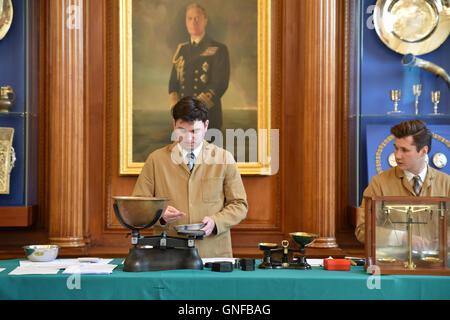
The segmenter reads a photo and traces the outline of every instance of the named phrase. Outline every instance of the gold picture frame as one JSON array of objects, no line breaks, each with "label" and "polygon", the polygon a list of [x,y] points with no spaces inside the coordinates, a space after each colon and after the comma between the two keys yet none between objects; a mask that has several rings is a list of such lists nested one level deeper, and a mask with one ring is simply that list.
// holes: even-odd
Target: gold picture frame
[{"label": "gold picture frame", "polygon": [[[254,0],[257,8],[257,25],[255,30],[257,34],[257,72],[256,80],[257,94],[257,130],[255,130],[257,139],[257,156],[256,161],[238,162],[238,166],[242,175],[272,175],[275,166],[278,171],[277,156],[278,130],[271,130],[271,4],[271,0]],[[139,175],[145,161],[133,161],[134,134],[133,127],[133,12],[133,0],[118,0],[120,11],[119,19],[120,51],[120,118],[119,175]],[[271,154],[276,154],[276,160]],[[185,0],[179,0],[185,4]],[[166,125],[171,126],[171,122]]]}]

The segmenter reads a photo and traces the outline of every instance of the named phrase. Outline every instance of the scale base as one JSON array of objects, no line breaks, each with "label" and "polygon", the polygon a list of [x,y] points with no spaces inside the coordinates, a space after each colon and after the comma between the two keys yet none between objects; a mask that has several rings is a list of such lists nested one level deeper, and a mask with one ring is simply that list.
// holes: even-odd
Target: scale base
[{"label": "scale base", "polygon": [[123,271],[128,272],[134,272],[155,271],[164,270],[187,269],[203,270],[203,264],[196,248],[168,248],[164,249],[154,248],[131,248],[125,261]]},{"label": "scale base", "polygon": [[273,261],[269,262],[267,261],[263,261],[258,267],[258,268],[263,269],[287,269],[308,270],[312,270],[311,265],[309,265],[303,255],[297,258],[299,259],[294,259],[293,261],[285,263],[283,263],[279,261]]}]

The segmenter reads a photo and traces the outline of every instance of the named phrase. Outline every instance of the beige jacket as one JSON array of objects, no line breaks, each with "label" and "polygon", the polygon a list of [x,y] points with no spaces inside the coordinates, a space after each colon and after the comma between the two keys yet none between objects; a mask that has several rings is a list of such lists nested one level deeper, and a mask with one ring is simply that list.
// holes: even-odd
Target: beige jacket
[{"label": "beige jacket", "polygon": [[[394,167],[383,172],[373,177],[369,185],[365,190],[362,197],[379,196],[415,196],[412,185],[408,181],[404,173],[401,169]],[[423,183],[419,196],[450,196],[450,176],[443,172],[434,169],[428,166],[427,174]],[[357,217],[357,224],[355,232],[356,237],[360,242],[364,243],[365,224],[364,199],[360,208],[358,208]]]},{"label": "beige jacket", "polygon": [[201,240],[196,240],[196,245],[202,258],[211,257],[232,257],[232,250],[230,228],[240,223],[246,216],[248,207],[246,194],[238,168],[230,152],[204,141],[202,150],[196,160],[191,174],[182,158],[182,154],[177,146],[177,142],[153,152],[147,159],[133,191],[133,196],[146,196],[171,198],[169,205],[187,214],[175,222],[164,225],[158,224],[154,226],[155,235],[165,231],[168,235],[177,236],[175,225],[198,223],[206,216],[213,217],[218,231]]}]

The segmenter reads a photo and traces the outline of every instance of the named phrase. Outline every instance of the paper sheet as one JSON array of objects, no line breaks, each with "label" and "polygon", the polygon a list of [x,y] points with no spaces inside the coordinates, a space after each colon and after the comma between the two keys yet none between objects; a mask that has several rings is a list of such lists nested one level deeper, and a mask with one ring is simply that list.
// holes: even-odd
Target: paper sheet
[{"label": "paper sheet", "polygon": [[70,271],[62,273],[111,273],[116,266],[116,265],[107,264],[114,259],[99,259],[94,262],[83,262],[83,260],[75,259],[57,259],[47,262],[36,262],[28,260],[23,260],[19,261],[19,266],[8,274],[11,275],[17,275],[40,274],[57,274],[60,269],[65,269]]},{"label": "paper sheet", "polygon": [[4,268],[0,268],[0,272],[4,271],[6,269]]},{"label": "paper sheet", "polygon": [[[56,259],[52,261],[46,262],[35,262],[28,260],[23,260],[19,261],[20,266],[23,267],[57,267],[61,269],[64,269],[72,265],[78,265],[85,262],[80,262],[79,260],[75,258],[76,259]],[[107,264],[113,260],[114,259],[100,259],[99,261],[94,264]]]},{"label": "paper sheet", "polygon": [[220,261],[232,262],[234,264],[237,258],[230,258],[218,257],[216,258],[202,258],[203,265],[204,264],[210,262],[212,263]]},{"label": "paper sheet", "polygon": [[117,265],[107,264],[89,263],[85,263],[87,264],[72,265],[66,268],[63,272],[63,274],[75,274],[73,273],[79,274],[77,273],[84,274],[108,274],[112,273],[114,269],[118,266]]},{"label": "paper sheet", "polygon": [[312,266],[323,266],[323,259],[306,259],[307,263],[311,265]]},{"label": "paper sheet", "polygon": [[56,267],[35,267],[31,266],[27,267],[23,267],[19,266],[9,273],[9,275],[21,275],[42,274],[57,274],[60,268]]}]

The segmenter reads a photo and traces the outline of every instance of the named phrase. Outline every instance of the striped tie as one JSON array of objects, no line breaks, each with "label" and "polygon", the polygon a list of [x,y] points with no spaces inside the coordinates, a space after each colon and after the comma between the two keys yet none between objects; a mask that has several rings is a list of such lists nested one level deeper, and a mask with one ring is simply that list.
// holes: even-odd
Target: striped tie
[{"label": "striped tie", "polygon": [[187,165],[190,171],[191,172],[192,172],[194,165],[195,156],[193,152],[192,152],[188,154],[188,163]]},{"label": "striped tie", "polygon": [[414,179],[414,183],[413,185],[414,191],[417,197],[420,193],[421,188],[420,177],[418,176],[414,176],[413,179]]}]

